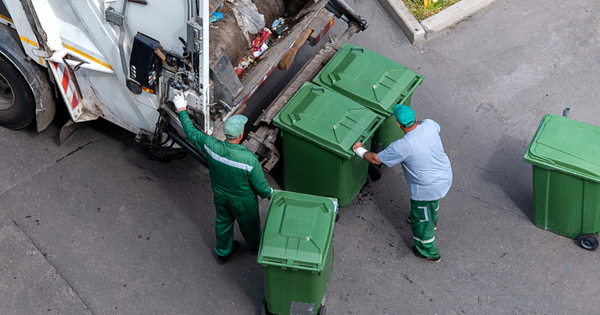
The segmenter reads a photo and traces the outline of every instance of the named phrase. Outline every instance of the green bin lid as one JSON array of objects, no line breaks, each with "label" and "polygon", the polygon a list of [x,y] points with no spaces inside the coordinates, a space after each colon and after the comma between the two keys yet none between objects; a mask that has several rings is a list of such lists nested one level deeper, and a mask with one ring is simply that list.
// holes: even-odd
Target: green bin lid
[{"label": "green bin lid", "polygon": [[383,121],[383,117],[350,99],[342,95],[307,81],[302,86],[273,120],[274,125],[297,136],[344,158],[349,159],[355,155],[351,147],[358,141],[364,142],[370,138]]},{"label": "green bin lid", "polygon": [[570,119],[557,115],[546,114],[542,120],[523,158],[523,161],[543,168],[557,170],[599,183],[600,183],[600,128],[592,125]]},{"label": "green bin lid", "polygon": [[324,86],[349,97],[370,108],[380,114],[388,117],[392,114],[394,106],[399,103],[403,104],[410,97],[417,86],[421,84],[423,76],[388,58],[366,49],[346,43],[336,54],[313,80],[317,84]]},{"label": "green bin lid", "polygon": [[334,226],[338,199],[283,191],[279,191],[272,196],[265,224],[257,261],[264,266],[272,266],[318,272],[323,270]]}]

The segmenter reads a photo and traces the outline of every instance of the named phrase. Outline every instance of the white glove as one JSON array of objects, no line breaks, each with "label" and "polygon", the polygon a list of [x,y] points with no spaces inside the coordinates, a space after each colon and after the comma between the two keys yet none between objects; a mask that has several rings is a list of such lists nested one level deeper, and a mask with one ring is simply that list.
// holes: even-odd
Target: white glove
[{"label": "white glove", "polygon": [[173,98],[173,102],[177,110],[177,112],[181,112],[179,111],[186,109],[187,106],[187,102],[182,92]]},{"label": "white glove", "polygon": [[356,149],[355,153],[360,157],[364,159],[364,154],[369,151],[367,150],[363,147],[360,147]]}]

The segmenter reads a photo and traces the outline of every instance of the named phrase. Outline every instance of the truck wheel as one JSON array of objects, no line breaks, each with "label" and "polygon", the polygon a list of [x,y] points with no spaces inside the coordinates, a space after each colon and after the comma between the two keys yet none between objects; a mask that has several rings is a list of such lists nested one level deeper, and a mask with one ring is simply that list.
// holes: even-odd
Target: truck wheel
[{"label": "truck wheel", "polygon": [[30,124],[35,116],[35,100],[29,86],[18,70],[8,61],[4,57],[0,56],[0,126],[15,130],[24,128]]},{"label": "truck wheel", "polygon": [[589,234],[583,234],[579,236],[577,240],[579,245],[583,248],[590,251],[596,250],[598,247],[598,242],[597,238],[593,235]]},{"label": "truck wheel", "polygon": [[187,152],[180,149],[165,148],[148,144],[147,144],[142,147],[141,151],[144,156],[149,159],[155,161],[161,162],[163,163],[167,163],[171,162],[175,160],[183,160],[188,156]]}]

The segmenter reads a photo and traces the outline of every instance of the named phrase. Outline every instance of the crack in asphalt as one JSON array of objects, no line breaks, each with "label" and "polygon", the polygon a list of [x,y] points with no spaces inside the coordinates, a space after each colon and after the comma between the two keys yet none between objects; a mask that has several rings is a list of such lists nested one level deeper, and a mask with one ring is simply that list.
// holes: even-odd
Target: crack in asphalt
[{"label": "crack in asphalt", "polygon": [[28,234],[19,226],[15,220],[12,220],[14,224],[27,238],[36,249],[42,256],[47,263],[50,264],[55,271],[58,276],[64,281],[81,302],[86,310],[88,310],[90,314],[94,315],[94,314],[90,309],[86,303],[84,301],[82,297],[69,282],[58,270],[54,264],[48,259],[46,254],[44,254],[38,246]]},{"label": "crack in asphalt", "polygon": [[20,185],[26,181],[34,177],[43,172],[49,168],[55,165],[64,159],[74,154],[90,144],[91,144],[95,141],[88,141],[88,142],[71,151],[58,159],[53,163],[44,167],[40,171],[35,173],[28,177],[23,179],[20,181],[8,187],[4,190],[0,192],[0,196],[1,196],[15,187]]},{"label": "crack in asphalt", "polygon": [[68,153],[64,156],[56,160],[55,164],[59,162],[65,158],[68,157],[73,154],[77,152],[82,149],[88,145],[93,143],[93,141],[90,141],[80,146],[72,151]]}]

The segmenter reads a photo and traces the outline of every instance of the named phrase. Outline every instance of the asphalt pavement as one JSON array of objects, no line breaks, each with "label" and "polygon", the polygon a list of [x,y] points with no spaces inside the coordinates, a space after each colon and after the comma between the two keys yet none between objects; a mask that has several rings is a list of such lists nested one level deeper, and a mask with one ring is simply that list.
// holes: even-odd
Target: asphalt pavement
[{"label": "asphalt pavement", "polygon": [[[407,222],[409,196],[400,166],[383,169],[383,178],[364,187],[353,202],[340,210],[341,218],[334,229],[334,265],[326,302],[328,314],[600,314],[598,252],[585,251],[570,239],[539,228],[532,223],[532,166],[520,161],[544,114],[561,114],[564,107],[571,107],[570,118],[600,127],[599,93],[600,69],[600,3],[592,0],[497,0],[473,15],[417,45],[412,45],[376,0],[352,0],[348,3],[370,23],[367,31],[354,36],[350,42],[393,59],[426,77],[413,94],[412,105],[420,119],[430,118],[441,124],[441,136],[454,171],[454,185],[441,203],[436,238],[443,260],[436,264],[415,258],[411,252],[412,236]],[[63,122],[59,117],[45,132],[0,130],[0,287],[1,314],[258,314],[264,293],[263,272],[243,240],[240,250],[223,266],[217,265],[210,253],[214,246],[214,211],[207,170],[191,158],[171,163],[152,162],[143,156],[132,134],[104,121],[86,123],[62,145],[58,145],[58,134]],[[280,188],[280,173],[266,176],[272,187]],[[272,94],[268,79],[256,94]],[[260,204],[263,221],[269,204],[263,199]],[[243,239],[236,229],[236,239]]]}]

